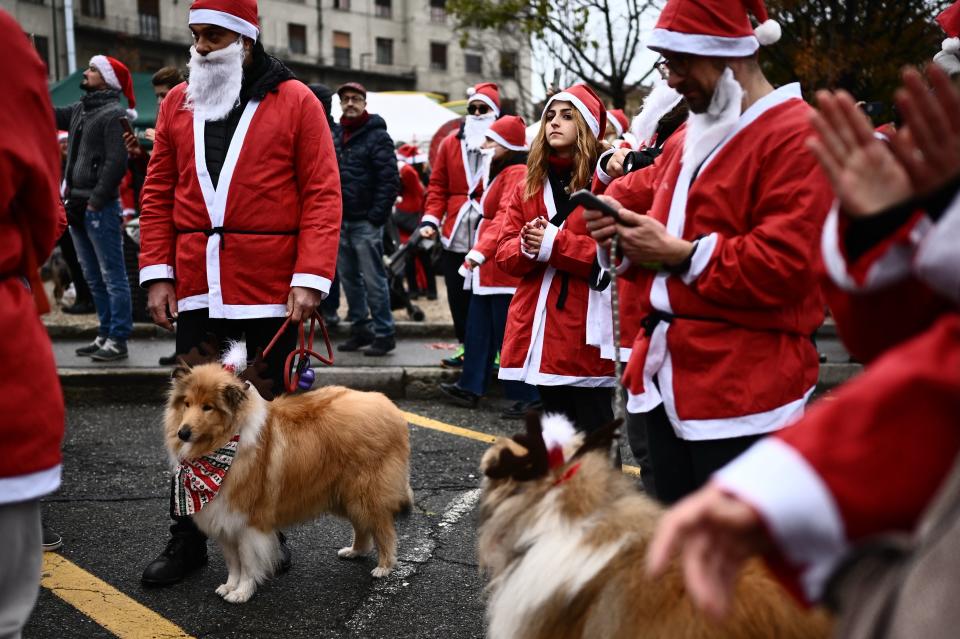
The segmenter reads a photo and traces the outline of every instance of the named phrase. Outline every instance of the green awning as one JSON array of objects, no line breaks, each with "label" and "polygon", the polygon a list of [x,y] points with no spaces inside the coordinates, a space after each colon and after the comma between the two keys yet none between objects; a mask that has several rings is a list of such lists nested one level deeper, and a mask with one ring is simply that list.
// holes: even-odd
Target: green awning
[{"label": "green awning", "polygon": [[[152,74],[144,72],[132,72],[134,93],[136,97],[136,109],[139,116],[133,124],[138,129],[154,127],[157,113],[157,102],[151,83]],[[65,106],[79,101],[83,93],[80,84],[82,80],[83,69],[80,69],[51,87],[51,98],[54,106]]]}]

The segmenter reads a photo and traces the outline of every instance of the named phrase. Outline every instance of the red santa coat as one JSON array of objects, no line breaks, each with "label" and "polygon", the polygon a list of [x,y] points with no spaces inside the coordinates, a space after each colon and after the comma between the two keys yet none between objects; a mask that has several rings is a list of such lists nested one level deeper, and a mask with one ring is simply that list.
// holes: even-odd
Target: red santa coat
[{"label": "red santa coat", "polygon": [[[501,356],[500,379],[517,380],[535,385],[556,386],[610,387],[615,385],[613,364],[601,358],[599,349],[586,343],[586,322],[588,283],[596,265],[596,245],[586,228],[582,207],[577,207],[558,227],[549,223],[539,254],[531,258],[521,251],[519,233],[525,223],[538,217],[553,218],[556,210],[549,182],[545,180],[544,186],[530,200],[524,200],[522,184],[514,189],[507,207],[501,214],[504,218],[498,242],[496,261],[503,270],[521,278],[509,308]],[[567,295],[562,309],[557,308],[563,273],[568,275]]]},{"label": "red santa coat", "polygon": [[404,162],[398,162],[401,190],[399,195],[400,199],[396,205],[396,211],[403,213],[414,213],[418,215],[422,214],[425,198],[425,189],[421,181],[417,170],[412,166]]},{"label": "red santa coat", "polygon": [[471,270],[471,288],[473,293],[478,295],[501,294],[514,294],[521,278],[505,272],[496,264],[496,256],[499,238],[505,216],[504,209],[508,206],[514,191],[525,182],[527,171],[525,163],[506,167],[499,173],[485,187],[481,203],[483,210],[483,217],[478,227],[474,247],[468,252],[467,257],[480,265]]},{"label": "red santa coat", "polygon": [[427,192],[423,221],[436,225],[440,230],[441,243],[445,248],[449,245],[458,226],[471,209],[481,212],[480,200],[482,196],[484,167],[482,162],[478,163],[478,170],[474,173],[469,175],[466,146],[456,133],[451,133],[440,145],[432,170]]},{"label": "red santa coat", "polygon": [[[732,132],[696,167],[683,167],[681,148],[667,149],[657,171],[645,176],[654,197],[649,214],[665,224],[669,233],[691,241],[700,238],[688,272],[681,277],[638,267],[630,269],[644,293],[636,306],[625,311],[643,317],[674,316],[639,333],[623,379],[629,391],[628,409],[632,412],[647,412],[662,403],[678,437],[691,440],[716,439],[764,433],[779,429],[799,416],[818,379],[818,355],[810,337],[823,320],[823,306],[816,275],[819,231],[830,205],[831,193],[828,182],[804,144],[812,131],[808,121],[810,108],[801,98],[798,84],[784,86],[761,99],[742,114]],[[690,144],[688,123],[685,143]],[[659,388],[651,380],[657,375]]]},{"label": "red santa coat", "polygon": [[[259,102],[251,100],[245,108],[229,147],[215,190],[205,166],[204,122],[183,106],[186,82],[172,89],[160,107],[155,144],[142,194],[140,283],[158,279],[175,279],[179,311],[209,308],[210,317],[230,319],[284,317],[290,286],[309,287],[327,293],[334,275],[340,228],[340,197],[339,174],[330,132],[322,108],[307,87],[298,81],[286,81]],[[244,232],[206,235],[196,230],[219,228]]]},{"label": "red santa coat", "polygon": [[[67,225],[59,197],[60,162],[46,69],[20,27],[6,12],[0,10],[0,55],[15,72],[8,77],[0,102],[0,363],[0,412],[0,504],[36,499],[60,486],[61,446],[64,430],[64,406],[50,340],[37,314],[34,298],[20,278],[27,276],[26,251],[31,251],[37,264],[44,262]],[[31,280],[40,282],[35,271]]]}]

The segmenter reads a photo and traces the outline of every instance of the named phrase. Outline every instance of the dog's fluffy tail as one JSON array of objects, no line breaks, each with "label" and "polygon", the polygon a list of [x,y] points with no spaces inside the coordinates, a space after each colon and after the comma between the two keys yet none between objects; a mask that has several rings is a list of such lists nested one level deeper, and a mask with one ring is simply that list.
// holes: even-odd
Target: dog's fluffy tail
[{"label": "dog's fluffy tail", "polygon": [[400,515],[405,517],[410,515],[413,509],[414,503],[414,495],[412,489],[408,483],[407,490],[407,498],[401,503],[397,512]]}]

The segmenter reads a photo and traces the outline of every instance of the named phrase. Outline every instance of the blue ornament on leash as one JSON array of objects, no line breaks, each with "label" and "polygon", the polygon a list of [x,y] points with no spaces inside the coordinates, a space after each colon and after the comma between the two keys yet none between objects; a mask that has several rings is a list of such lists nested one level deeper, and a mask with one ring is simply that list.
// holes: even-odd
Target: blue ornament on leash
[{"label": "blue ornament on leash", "polygon": [[299,377],[297,384],[298,388],[305,391],[310,390],[315,380],[315,373],[311,366],[309,357],[303,359],[298,367]]}]

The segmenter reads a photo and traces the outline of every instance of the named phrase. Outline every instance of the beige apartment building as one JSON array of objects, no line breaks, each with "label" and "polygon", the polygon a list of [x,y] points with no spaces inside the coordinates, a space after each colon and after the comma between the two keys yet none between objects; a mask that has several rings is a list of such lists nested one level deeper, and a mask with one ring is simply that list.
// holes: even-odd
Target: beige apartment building
[{"label": "beige apartment building", "polygon": [[[336,86],[347,81],[359,81],[372,91],[409,90],[434,92],[449,100],[464,99],[466,88],[480,81],[497,81],[507,110],[528,114],[531,58],[529,43],[525,38],[488,31],[471,33],[464,47],[445,8],[445,0],[259,0],[261,39],[268,52],[284,60],[302,80]],[[74,62],[81,69],[92,55],[102,52],[124,61],[133,71],[152,71],[169,64],[184,66],[191,41],[186,22],[190,0],[0,0],[0,7],[9,12],[33,38],[37,50],[48,65],[51,81],[68,76],[68,41],[65,24],[65,6],[72,5]]]}]

